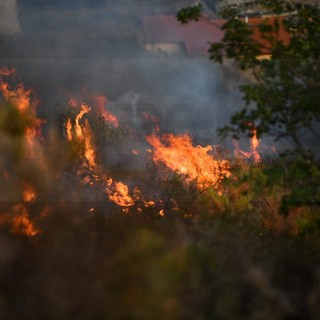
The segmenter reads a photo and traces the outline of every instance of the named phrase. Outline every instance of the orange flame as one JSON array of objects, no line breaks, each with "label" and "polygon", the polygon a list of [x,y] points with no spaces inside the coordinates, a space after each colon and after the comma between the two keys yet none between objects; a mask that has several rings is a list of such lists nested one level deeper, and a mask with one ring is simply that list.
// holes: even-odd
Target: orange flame
[{"label": "orange flame", "polygon": [[100,114],[105,120],[106,121],[111,124],[116,128],[120,127],[119,126],[118,118],[107,110],[106,108],[106,104],[109,102],[107,98],[103,95],[95,95],[94,94],[93,99],[98,111]]},{"label": "orange flame", "polygon": [[16,74],[17,70],[14,68],[13,67],[11,68],[4,66],[3,65],[0,69],[0,76],[10,76]]},{"label": "orange flame", "polygon": [[66,130],[67,138],[68,141],[72,141],[72,124],[70,118],[67,121],[67,123],[65,125]]},{"label": "orange flame", "polygon": [[250,141],[250,151],[248,152],[244,151],[240,149],[239,144],[234,141],[235,149],[235,153],[237,156],[241,156],[246,158],[249,159],[253,159],[253,162],[257,164],[261,162],[261,157],[257,149],[259,146],[260,142],[258,138],[257,139],[257,134],[256,129],[253,129],[253,135]]},{"label": "orange flame", "polygon": [[24,190],[22,196],[24,202],[34,202],[36,199],[36,193],[32,186],[28,185],[26,185]]},{"label": "orange flame", "polygon": [[29,156],[33,158],[37,153],[38,150],[36,150],[38,144],[35,137],[40,136],[40,125],[44,122],[36,117],[36,106],[38,105],[38,101],[33,96],[33,91],[25,89],[23,84],[17,85],[16,89],[10,88],[9,84],[3,81],[2,76],[9,76],[15,74],[16,70],[13,68],[2,68],[0,71],[0,90],[4,99],[14,105],[19,111],[22,115],[26,115],[30,121],[25,129],[26,148]]},{"label": "orange flame", "polygon": [[75,120],[75,126],[76,134],[77,138],[82,139],[83,137],[83,133],[82,128],[79,123],[79,122],[85,114],[89,112],[91,108],[85,103],[82,103],[81,105],[81,109]]},{"label": "orange flame", "polygon": [[109,196],[109,199],[114,202],[118,205],[122,207],[129,207],[134,205],[134,200],[129,194],[129,190],[128,186],[121,182],[114,182],[114,192],[110,191],[110,187],[113,183],[113,180],[109,178],[107,192]]},{"label": "orange flame", "polygon": [[162,137],[163,143],[159,137],[153,135],[146,137],[148,143],[154,147],[153,154],[153,160],[157,163],[162,162],[173,171],[186,176],[187,182],[196,181],[199,188],[201,189],[212,186],[217,187],[217,184],[225,177],[230,176],[230,168],[228,160],[216,160],[208,153],[212,150],[212,146],[208,146],[204,147],[200,146],[193,147],[191,137],[187,134],[176,136],[172,134],[167,134]]},{"label": "orange flame", "polygon": [[93,167],[95,166],[95,152],[94,148],[92,144],[92,137],[91,128],[89,123],[87,119],[86,119],[84,123],[83,132],[85,144],[85,156],[88,161],[90,166]]},{"label": "orange flame", "polygon": [[16,90],[11,90],[8,83],[1,81],[0,84],[0,89],[5,100],[9,101],[10,102],[17,107],[19,111],[24,111],[28,109],[29,112],[34,110],[37,104],[37,101],[32,101],[32,90],[25,90],[25,89],[22,83],[18,85]]},{"label": "orange flame", "polygon": [[[91,128],[89,123],[86,119],[83,126],[81,126],[79,122],[85,114],[89,112],[91,109],[86,103],[82,103],[81,105],[81,109],[75,120],[75,128],[76,138],[80,141],[84,141],[85,147],[84,157],[88,160],[90,166],[93,167],[96,165],[95,158],[95,151],[92,142],[92,135]],[[68,119],[66,124],[65,124],[67,139],[68,141],[72,141],[72,126],[71,121],[72,120]]]},{"label": "orange flame", "polygon": [[32,237],[40,233],[40,230],[34,226],[29,217],[29,215],[28,210],[21,204],[17,204],[19,205],[14,206],[12,215],[10,214],[2,215],[0,218],[0,224],[6,224],[10,226],[10,230],[12,233],[25,235],[31,237]]}]

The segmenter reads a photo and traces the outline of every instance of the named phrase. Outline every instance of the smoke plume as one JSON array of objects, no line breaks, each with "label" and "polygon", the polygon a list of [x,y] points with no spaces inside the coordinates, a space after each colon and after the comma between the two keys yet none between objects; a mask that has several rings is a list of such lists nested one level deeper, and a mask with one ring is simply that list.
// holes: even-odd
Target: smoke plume
[{"label": "smoke plume", "polygon": [[8,35],[17,33],[20,29],[18,18],[18,16],[16,0],[1,0],[0,5],[0,35]]},{"label": "smoke plume", "polygon": [[[229,77],[222,67],[208,60],[207,56],[191,57],[187,54],[172,56],[165,54],[158,55],[147,51],[144,39],[144,32],[141,21],[143,16],[174,16],[180,8],[190,5],[190,1],[183,0],[175,1],[109,1],[105,0],[85,1],[61,1],[33,0],[27,1],[17,0],[21,33],[14,37],[6,37],[0,48],[0,63],[16,67],[22,80],[37,93],[42,103],[39,110],[54,110],[59,103],[66,103],[66,96],[79,95],[84,89],[95,94],[102,94],[106,96],[114,113],[129,112],[137,114],[148,112],[159,118],[161,128],[166,132],[181,133],[188,132],[205,143],[217,143],[216,129],[228,121],[232,110],[241,103],[236,90],[238,79],[233,75]],[[18,31],[16,3],[8,0],[0,4],[11,14],[11,20],[16,22],[15,27]],[[127,101],[131,93],[135,98]],[[7,21],[10,15],[6,13]]]}]

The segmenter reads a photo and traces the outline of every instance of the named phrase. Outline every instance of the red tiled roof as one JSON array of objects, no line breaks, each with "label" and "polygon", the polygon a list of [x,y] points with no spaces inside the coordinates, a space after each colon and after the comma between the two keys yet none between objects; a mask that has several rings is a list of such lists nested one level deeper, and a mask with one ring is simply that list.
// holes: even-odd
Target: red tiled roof
[{"label": "red tiled roof", "polygon": [[[187,24],[182,24],[173,16],[145,16],[141,18],[142,22],[142,27],[144,35],[144,39],[146,43],[183,43],[186,49],[188,55],[193,56],[202,55],[206,55],[209,47],[209,43],[220,42],[223,38],[224,32],[221,28],[226,21],[227,20],[215,19],[211,19],[204,17],[195,22],[191,22]],[[269,42],[262,38],[261,34],[258,29],[258,25],[265,21],[269,24],[273,24],[276,19],[284,20],[282,17],[272,17],[268,18],[249,18],[248,23],[253,29],[253,38],[261,43],[264,47],[261,52],[263,54],[269,54],[271,47]],[[290,35],[280,26],[279,31],[278,39],[287,44],[290,39]]]},{"label": "red tiled roof", "polygon": [[280,25],[278,34],[273,34],[274,38],[278,39],[286,44],[288,44],[290,40],[290,35],[282,26],[282,21],[285,19],[282,17],[269,17],[265,18],[249,18],[248,21],[249,26],[251,26],[253,30],[253,33],[252,38],[257,41],[264,47],[260,50],[262,54],[267,54],[271,53],[271,46],[270,42],[266,39],[263,38],[259,30],[258,26],[262,24],[263,23],[265,23],[269,25],[274,25],[276,19],[280,21],[281,23]]},{"label": "red tiled roof", "polygon": [[224,33],[220,28],[224,22],[223,20],[212,20],[204,17],[195,22],[191,22],[183,25],[173,16],[146,16],[142,18],[142,25],[145,41],[148,43],[159,43],[163,42],[168,43],[182,43],[184,44],[188,54],[192,56],[199,55],[206,55],[209,47],[209,42],[218,42],[222,40]]}]

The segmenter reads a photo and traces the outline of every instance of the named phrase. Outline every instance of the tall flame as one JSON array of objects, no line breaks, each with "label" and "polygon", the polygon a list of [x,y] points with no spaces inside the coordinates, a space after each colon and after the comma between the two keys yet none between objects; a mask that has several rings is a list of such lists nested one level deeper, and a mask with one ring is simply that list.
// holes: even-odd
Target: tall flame
[{"label": "tall flame", "polygon": [[79,122],[85,114],[89,112],[91,108],[85,103],[82,103],[81,105],[81,109],[75,120],[75,126],[76,134],[77,138],[82,139],[83,139],[83,133],[82,128],[79,123]]},{"label": "tall flame", "polygon": [[[90,166],[90,167],[94,167],[96,165],[95,158],[95,152],[92,141],[92,134],[90,125],[88,121],[86,120],[85,119],[84,124],[82,127],[79,123],[83,116],[91,110],[91,109],[86,103],[82,103],[81,105],[81,109],[77,116],[76,115],[75,124],[75,129],[76,137],[79,141],[83,141],[84,143],[84,149],[85,147],[84,154],[85,158],[87,159]],[[70,141],[72,140],[72,124],[70,119],[68,119],[66,124],[65,125],[67,137],[67,140]]]},{"label": "tall flame", "polygon": [[95,158],[95,151],[92,143],[92,139],[91,128],[89,123],[87,119],[86,119],[84,123],[83,131],[85,146],[85,156],[90,166],[93,167],[96,165]]},{"label": "tall flame", "polygon": [[257,164],[261,162],[261,157],[257,149],[259,148],[260,142],[258,138],[257,139],[257,134],[256,129],[253,129],[253,135],[250,141],[250,150],[249,152],[243,151],[245,150],[240,149],[239,144],[234,141],[235,149],[235,155],[242,157],[244,157],[248,159],[252,159],[254,163],[256,163]]},{"label": "tall flame", "polygon": [[67,139],[68,141],[72,141],[72,125],[70,117],[67,121],[67,123],[65,125],[66,129]]}]

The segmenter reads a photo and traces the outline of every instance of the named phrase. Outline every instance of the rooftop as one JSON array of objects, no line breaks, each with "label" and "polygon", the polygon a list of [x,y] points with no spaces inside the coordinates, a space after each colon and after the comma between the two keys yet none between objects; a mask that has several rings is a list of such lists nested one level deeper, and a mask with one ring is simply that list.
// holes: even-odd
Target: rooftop
[{"label": "rooftop", "polygon": [[[145,16],[141,18],[142,22],[142,29],[144,37],[144,43],[151,44],[163,43],[178,44],[182,44],[185,48],[187,56],[206,56],[210,43],[220,42],[223,38],[224,32],[221,28],[226,21],[222,19],[211,19],[207,17],[202,17],[199,21],[186,24],[182,24],[176,20],[175,16]],[[273,24],[276,18],[275,17],[269,17],[267,18],[248,18],[247,23],[253,28],[253,39],[259,41],[263,46],[261,53],[262,55],[270,53],[270,43],[262,37],[257,27],[260,23],[265,22],[269,24]],[[281,27],[277,36],[279,40],[285,43],[289,43],[289,34]],[[278,17],[277,19],[282,19],[284,18]]]}]

